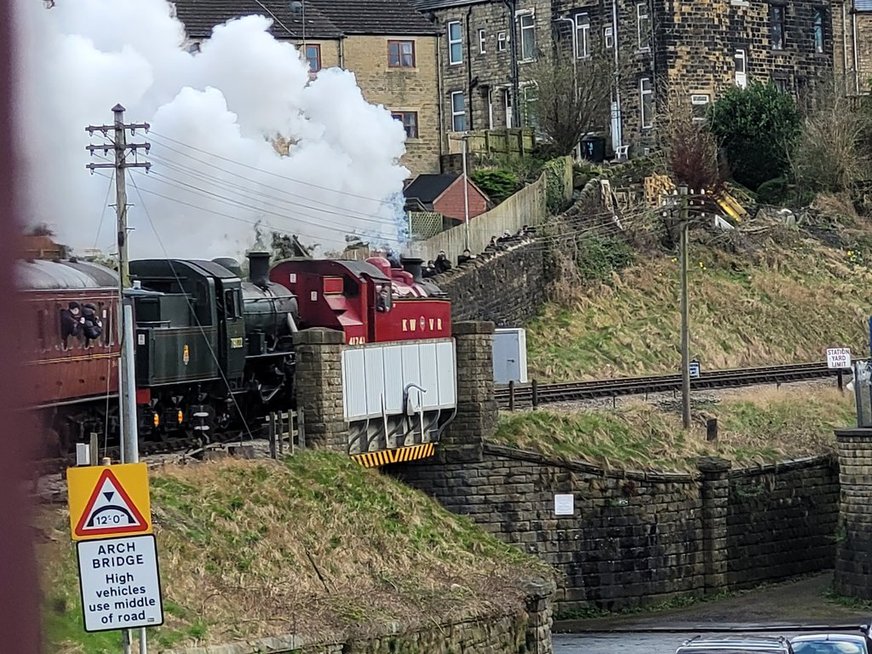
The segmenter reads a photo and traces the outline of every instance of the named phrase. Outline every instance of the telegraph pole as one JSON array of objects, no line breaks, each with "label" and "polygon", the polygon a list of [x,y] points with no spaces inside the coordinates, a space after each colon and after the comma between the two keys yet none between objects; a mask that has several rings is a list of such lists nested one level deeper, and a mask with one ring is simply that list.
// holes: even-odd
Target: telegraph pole
[{"label": "telegraph pole", "polygon": [[684,429],[689,429],[691,425],[690,400],[689,340],[689,310],[687,276],[688,272],[688,188],[682,185],[679,190],[680,210],[679,214],[680,236],[680,302],[681,324],[680,342],[682,378],[682,421]]},{"label": "telegraph pole", "polygon": [[[114,120],[112,125],[89,126],[84,129],[92,136],[96,132],[101,132],[111,143],[85,146],[90,154],[101,151],[107,156],[110,150],[114,153],[114,161],[110,163],[91,163],[85,167],[93,173],[97,169],[115,169],[117,241],[118,251],[120,297],[118,323],[122,346],[119,368],[120,402],[119,406],[121,455],[122,463],[135,463],[139,461],[138,444],[138,428],[136,415],[133,319],[132,300],[124,295],[130,287],[129,269],[126,176],[126,168],[143,168],[147,171],[151,168],[151,163],[135,161],[139,150],[149,151],[151,143],[127,143],[126,129],[134,136],[136,129],[149,130],[149,123],[124,123],[124,107],[119,104],[112,108]],[[131,654],[131,637],[129,629],[122,632],[122,647],[124,654]],[[147,654],[146,632],[144,628],[140,632],[139,649],[141,654]],[[128,153],[134,154],[134,161],[127,162]]]}]

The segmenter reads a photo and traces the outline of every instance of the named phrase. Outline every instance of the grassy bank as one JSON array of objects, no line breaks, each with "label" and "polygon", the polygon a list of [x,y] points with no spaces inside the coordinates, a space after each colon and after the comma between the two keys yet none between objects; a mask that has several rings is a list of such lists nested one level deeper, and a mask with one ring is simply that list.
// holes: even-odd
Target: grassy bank
[{"label": "grassy bank", "polygon": [[[717,455],[732,460],[736,466],[782,461],[790,458],[822,454],[835,451],[833,428],[851,424],[855,417],[852,395],[834,390],[794,391],[765,390],[738,392],[720,402],[694,405],[694,427],[686,433],[681,426],[680,409],[674,404],[665,408],[650,404],[630,401],[613,410],[599,409],[569,411],[543,410],[502,415],[495,438],[500,443],[568,459],[582,460],[610,468],[636,470],[693,470],[698,456]],[[707,442],[703,417],[718,417],[719,437],[717,444]]]},{"label": "grassy bank", "polygon": [[[790,245],[765,244],[752,259],[695,244],[690,249],[689,284],[692,356],[699,358],[705,370],[823,360],[825,347],[840,345],[865,353],[867,346],[867,317],[872,314],[872,278],[856,250],[829,248],[814,240],[797,236]],[[548,305],[539,318],[528,326],[527,336],[530,376],[545,382],[676,372],[680,369],[678,263],[673,257],[639,255],[634,265],[611,277],[607,283],[589,286],[571,306]]]},{"label": "grassy bank", "polygon": [[[309,638],[341,634],[368,635],[388,632],[393,628],[489,614],[521,605],[518,579],[547,572],[541,563],[483,533],[469,520],[452,515],[424,495],[352,462],[348,457],[325,452],[305,452],[283,462],[235,461],[162,469],[151,476],[152,499],[165,601],[166,625],[149,631],[154,648],[192,644],[219,643],[274,634],[296,633]],[[58,510],[41,516],[46,542],[40,546],[49,652],[118,652],[118,633],[86,635],[82,629],[74,550],[69,541],[66,513]]]}]

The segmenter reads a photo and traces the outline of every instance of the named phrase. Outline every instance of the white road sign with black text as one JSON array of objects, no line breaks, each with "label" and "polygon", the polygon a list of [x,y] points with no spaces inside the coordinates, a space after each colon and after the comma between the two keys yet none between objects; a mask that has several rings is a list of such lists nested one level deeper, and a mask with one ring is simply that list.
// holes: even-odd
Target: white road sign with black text
[{"label": "white road sign with black text", "polygon": [[848,348],[827,348],[826,353],[828,368],[833,369],[846,369],[851,368],[851,350]]},{"label": "white road sign with black text", "polygon": [[142,535],[99,540],[81,541],[77,543],[77,548],[85,631],[92,632],[157,626],[163,623],[162,601],[155,539],[153,535]]}]

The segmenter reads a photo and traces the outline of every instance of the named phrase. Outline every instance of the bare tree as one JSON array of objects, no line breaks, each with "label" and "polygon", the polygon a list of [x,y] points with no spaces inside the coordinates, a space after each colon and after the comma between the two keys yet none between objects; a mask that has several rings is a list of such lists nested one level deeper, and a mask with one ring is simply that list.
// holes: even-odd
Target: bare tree
[{"label": "bare tree", "polygon": [[688,101],[690,95],[682,89],[673,89],[665,95],[667,100],[657,118],[657,135],[665,165],[676,182],[694,190],[704,190],[709,193],[714,193],[720,190],[727,175],[725,167],[719,163],[717,141],[706,125],[705,116],[694,116],[692,105]]},{"label": "bare tree", "polygon": [[575,59],[571,53],[559,51],[555,54],[541,57],[532,70],[532,78],[537,88],[535,117],[539,130],[550,140],[556,155],[569,155],[585,134],[592,131],[604,129],[608,123],[613,84],[617,68],[609,52],[595,53],[584,59]]}]

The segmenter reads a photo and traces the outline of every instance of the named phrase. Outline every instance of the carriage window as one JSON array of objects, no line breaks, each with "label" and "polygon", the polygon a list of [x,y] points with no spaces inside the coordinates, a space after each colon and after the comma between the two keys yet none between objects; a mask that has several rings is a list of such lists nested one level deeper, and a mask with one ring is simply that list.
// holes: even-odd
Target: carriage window
[{"label": "carriage window", "polygon": [[103,326],[103,343],[107,346],[111,344],[111,331],[112,327],[111,320],[111,311],[107,309],[105,303],[100,302],[99,307],[100,315],[102,316]]},{"label": "carriage window", "polygon": [[225,298],[225,314],[227,318],[238,318],[240,315],[239,311],[238,292],[235,290],[226,290],[224,294]]},{"label": "carriage window", "polygon": [[383,284],[378,286],[377,285],[376,298],[376,307],[377,311],[384,312],[390,311],[392,307],[392,303],[391,284]]},{"label": "carriage window", "polygon": [[46,315],[46,311],[41,309],[37,311],[37,336],[40,349],[43,350],[47,349],[45,325]]}]

